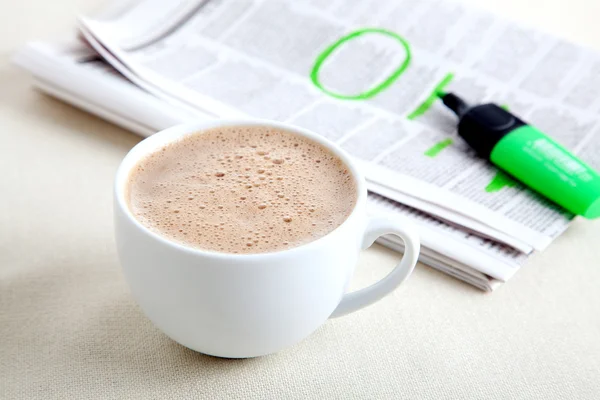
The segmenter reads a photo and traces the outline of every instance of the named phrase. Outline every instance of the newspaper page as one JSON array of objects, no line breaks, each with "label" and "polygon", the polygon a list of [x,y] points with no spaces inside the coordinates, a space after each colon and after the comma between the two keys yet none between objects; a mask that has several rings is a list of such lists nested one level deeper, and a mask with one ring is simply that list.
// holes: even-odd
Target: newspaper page
[{"label": "newspaper page", "polygon": [[[118,74],[112,67],[104,62],[82,43],[72,42],[64,43],[48,43],[32,42],[18,52],[13,61],[33,73],[39,87],[50,94],[144,136],[170,125],[192,119],[207,118],[211,116],[198,114],[192,117],[147,93],[141,90]],[[420,260],[426,264],[484,290],[492,290],[515,273],[528,256],[512,249],[481,238],[479,233],[473,233],[431,217],[425,213],[374,194],[370,192],[368,204],[370,213],[382,213],[398,215],[411,220],[418,228],[423,244]],[[379,242],[397,251],[403,251],[402,242],[395,236],[383,237]]]},{"label": "newspaper page", "polygon": [[36,86],[53,95],[78,107],[82,108],[114,123],[145,136],[182,122],[191,121],[210,117],[206,113],[196,110],[189,112],[151,96],[147,92],[132,84],[101,58],[83,42],[75,40],[67,40],[54,43],[30,42],[14,56],[13,62],[32,73],[36,80]]},{"label": "newspaper page", "polygon": [[475,157],[455,134],[455,118],[432,99],[436,89],[453,90],[472,102],[492,100],[508,107],[577,153],[591,164],[597,164],[595,153],[586,150],[600,141],[597,116],[600,105],[596,97],[600,84],[595,74],[600,65],[598,55],[581,47],[517,25],[483,12],[455,3],[434,0],[372,1],[299,2],[268,0],[231,3],[211,0],[186,7],[185,19],[152,18],[140,19],[144,12],[137,9],[137,18],[120,18],[130,24],[143,22],[146,28],[132,30],[151,32],[154,23],[165,33],[136,40],[120,37],[119,21],[82,20],[83,33],[98,40],[105,51],[147,87],[223,116],[247,115],[285,121],[315,130],[333,140],[363,162],[368,179],[395,191],[451,211],[444,218],[476,230],[487,224],[491,237],[496,229],[540,251],[565,229],[572,216]]},{"label": "newspaper page", "polygon": [[[508,280],[525,262],[529,258],[526,254],[491,240],[479,236],[473,233],[434,218],[429,215],[418,210],[398,203],[374,193],[369,193],[368,205],[370,213],[394,213],[400,215],[414,223],[418,228],[423,246],[433,250],[445,257],[448,263],[456,262],[460,265],[466,265],[487,275],[502,281]],[[397,238],[389,237],[386,239],[398,243]]]}]

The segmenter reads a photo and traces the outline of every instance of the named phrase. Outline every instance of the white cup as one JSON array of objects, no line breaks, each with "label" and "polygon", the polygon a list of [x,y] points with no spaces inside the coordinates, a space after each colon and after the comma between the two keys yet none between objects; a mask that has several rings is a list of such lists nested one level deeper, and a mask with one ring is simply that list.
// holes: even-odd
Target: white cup
[{"label": "white cup", "polygon": [[[374,303],[395,289],[412,271],[417,261],[419,250],[419,240],[415,229],[402,219],[387,217],[367,217],[366,208],[367,189],[364,179],[348,155],[335,144],[310,131],[281,123],[257,120],[212,120],[191,124],[179,125],[159,132],[136,145],[124,158],[116,175],[114,202],[116,240],[120,261],[134,297],[150,320],[172,339],[189,348],[210,355],[233,358],[251,357],[269,354],[298,342],[313,332],[329,318],[344,315]],[[129,210],[126,198],[126,188],[130,171],[143,157],[167,144],[190,134],[212,128],[243,125],[279,128],[307,137],[331,150],[346,164],[357,184],[357,201],[354,210],[342,224],[324,237],[291,249],[261,254],[228,254],[196,249],[176,243],[151,231],[137,221]],[[396,234],[405,242],[405,253],[399,264],[385,277],[369,287],[346,294],[360,250],[368,248],[379,237],[386,234]]]}]

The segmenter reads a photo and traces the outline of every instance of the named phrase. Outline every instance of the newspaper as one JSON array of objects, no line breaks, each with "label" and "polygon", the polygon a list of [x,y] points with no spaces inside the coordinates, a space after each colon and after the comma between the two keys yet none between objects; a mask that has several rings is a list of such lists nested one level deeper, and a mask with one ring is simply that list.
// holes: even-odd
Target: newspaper
[{"label": "newspaper", "polygon": [[[527,29],[478,10],[445,1],[341,1],[327,3],[271,0],[238,2],[234,8],[226,1],[192,1],[165,6],[157,0],[147,0],[118,18],[106,20],[81,19],[83,33],[100,54],[136,84],[157,95],[166,96],[191,106],[198,106],[221,117],[247,115],[283,120],[312,129],[336,141],[361,161],[374,190],[389,188],[405,203],[408,196],[416,208],[426,204],[428,212],[525,251],[542,250],[566,228],[572,216],[513,181],[502,177],[492,166],[476,158],[455,135],[456,118],[437,104],[420,114],[435,88],[455,90],[473,102],[493,99],[509,107],[576,152],[597,139],[597,105],[588,82],[596,80],[593,73],[600,59],[592,52],[541,33]],[[361,96],[390,76],[408,61],[405,69],[394,82],[369,99]],[[431,151],[442,143],[449,144],[439,152]],[[590,152],[581,156],[598,164]],[[318,82],[312,79],[319,61]],[[336,48],[326,57],[323,49]],[[340,94],[354,99],[339,99]]]},{"label": "newspaper", "polygon": [[[164,4],[146,0],[115,16],[102,19],[81,18],[82,33],[98,53],[130,81],[125,80],[81,45],[58,46],[41,43],[30,44],[17,58],[18,63],[33,72],[43,90],[144,135],[181,121],[211,117],[251,116],[279,119],[310,128],[339,143],[360,161],[369,181],[369,189],[386,197],[370,195],[371,211],[400,213],[416,221],[424,242],[422,261],[487,291],[514,274],[533,251],[542,249],[567,227],[571,216],[502,175],[491,166],[474,157],[455,134],[455,118],[430,98],[436,87],[455,91],[474,102],[488,99],[503,104],[568,146],[592,165],[599,166],[596,118],[600,105],[594,96],[600,88],[598,56],[590,51],[455,3],[428,1],[332,2],[327,4],[270,0],[239,2],[235,6],[216,0]],[[333,50],[321,63],[318,86],[310,75],[324,51],[342,38],[373,28]],[[373,97],[349,100],[338,96],[360,97],[406,63],[405,71]],[[401,245],[390,236],[381,242],[399,250]],[[378,34],[377,28],[393,34]]]}]

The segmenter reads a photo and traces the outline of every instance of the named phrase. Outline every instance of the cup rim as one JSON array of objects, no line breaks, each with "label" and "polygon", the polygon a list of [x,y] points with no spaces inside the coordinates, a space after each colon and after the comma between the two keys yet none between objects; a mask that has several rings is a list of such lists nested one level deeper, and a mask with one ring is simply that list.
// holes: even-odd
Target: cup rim
[{"label": "cup rim", "polygon": [[[203,121],[179,124],[159,131],[136,144],[126,155],[121,162],[117,170],[114,185],[114,195],[116,204],[129,221],[141,231],[152,238],[168,246],[187,253],[208,257],[246,260],[260,258],[277,256],[310,249],[329,239],[334,234],[349,224],[356,216],[361,205],[366,204],[367,193],[365,180],[362,174],[350,157],[341,147],[329,140],[309,130],[291,124],[263,119],[216,119]],[[142,158],[167,144],[196,133],[215,128],[238,126],[262,126],[281,129],[310,139],[320,144],[339,157],[349,170],[355,182],[356,188],[356,201],[352,210],[345,220],[334,229],[318,239],[287,249],[258,253],[239,254],[213,251],[190,246],[170,239],[153,231],[137,220],[131,211],[125,198],[126,190],[126,184],[132,169]]]}]

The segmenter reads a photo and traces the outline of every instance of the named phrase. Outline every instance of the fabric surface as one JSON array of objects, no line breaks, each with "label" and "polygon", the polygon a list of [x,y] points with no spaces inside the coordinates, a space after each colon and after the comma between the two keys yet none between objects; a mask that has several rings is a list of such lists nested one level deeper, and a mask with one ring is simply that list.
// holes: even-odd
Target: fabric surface
[{"label": "fabric surface", "polygon": [[[486,294],[419,264],[411,278],[390,296],[365,310],[327,323],[301,343],[272,356],[242,360],[225,360],[198,354],[175,343],[152,326],[132,300],[117,261],[113,239],[111,194],[113,175],[122,157],[139,140],[136,136],[28,88],[29,77],[8,66],[8,52],[17,42],[3,36],[0,63],[0,296],[0,399],[296,399],[305,398],[350,399],[422,399],[455,398],[524,399],[555,398],[597,399],[600,392],[600,228],[599,222],[578,221],[544,253],[535,257],[510,282],[492,294]],[[400,256],[377,245],[363,254],[352,285],[361,288],[386,274]],[[73,12],[89,3],[53,3],[54,25],[72,19]],[[43,32],[30,21],[32,35]],[[39,23],[52,19],[40,12]],[[28,0],[32,8],[41,3]]]}]

